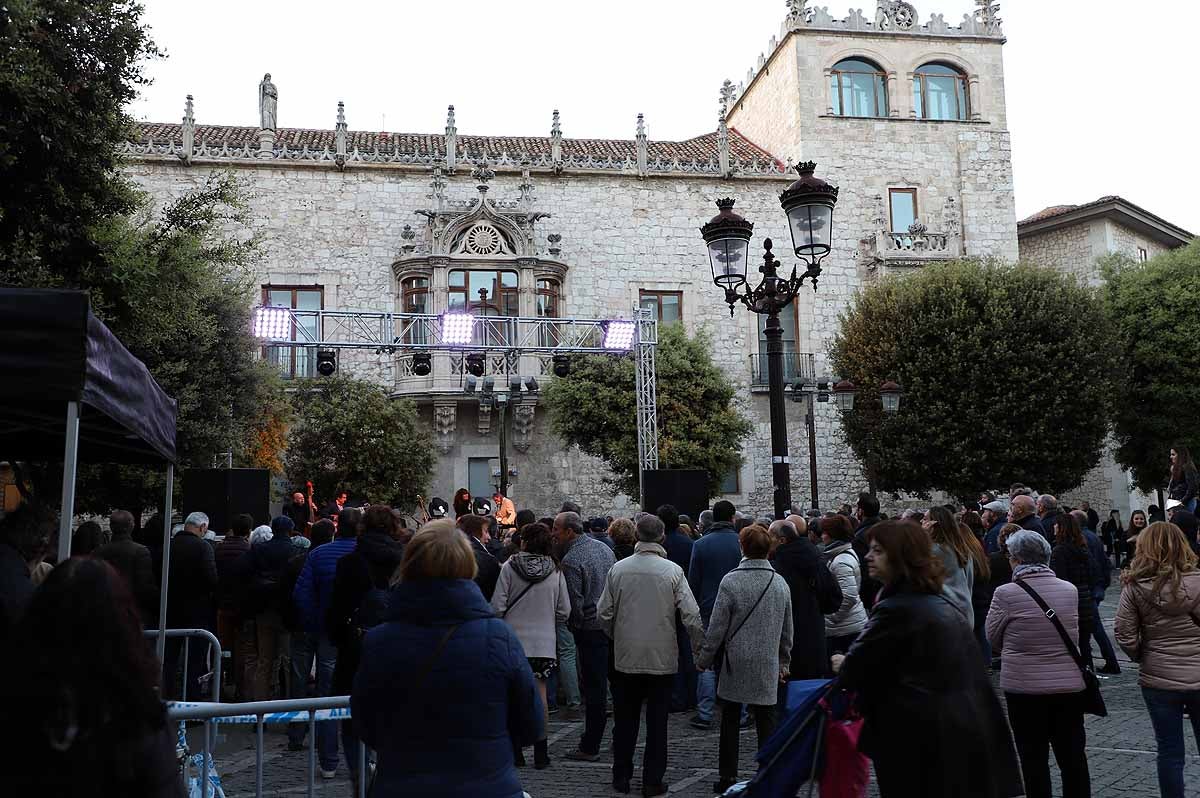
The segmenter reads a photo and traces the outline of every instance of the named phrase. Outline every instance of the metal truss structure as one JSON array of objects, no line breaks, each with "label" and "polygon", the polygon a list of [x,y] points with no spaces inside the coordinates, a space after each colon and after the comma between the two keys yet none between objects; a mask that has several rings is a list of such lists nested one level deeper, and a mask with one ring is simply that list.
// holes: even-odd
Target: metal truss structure
[{"label": "metal truss structure", "polygon": [[625,355],[631,352],[635,355],[637,424],[640,471],[658,468],[658,443],[655,352],[657,341],[657,324],[649,310],[635,309],[635,333],[631,351],[604,347],[606,329],[609,322],[627,320],[475,316],[473,324],[473,341],[464,345],[443,340],[442,315],[318,310],[300,310],[272,307],[268,311],[288,315],[287,322],[261,338],[266,346],[323,350],[354,349],[386,354],[441,351],[459,355],[473,354],[502,355],[509,364],[517,363],[521,355]]}]

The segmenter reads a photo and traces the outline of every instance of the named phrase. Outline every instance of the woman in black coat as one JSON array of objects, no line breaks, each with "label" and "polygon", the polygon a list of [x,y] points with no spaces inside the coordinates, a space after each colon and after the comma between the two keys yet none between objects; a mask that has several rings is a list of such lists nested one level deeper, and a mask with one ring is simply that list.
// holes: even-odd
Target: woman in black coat
[{"label": "woman in black coat", "polygon": [[1094,628],[1096,614],[1092,591],[1099,579],[1093,559],[1090,555],[1078,521],[1069,513],[1060,513],[1055,518],[1053,525],[1055,543],[1051,553],[1050,566],[1057,578],[1074,584],[1078,591],[1078,605],[1079,647],[1081,652],[1086,652],[1089,647],[1083,644]]},{"label": "woman in black coat", "polygon": [[889,520],[872,526],[867,533],[870,545],[866,559],[871,576],[884,584],[867,625],[847,654],[832,657],[839,688],[856,691],[864,722],[858,749],[872,759],[882,798],[1006,798],[1025,794],[1008,724],[979,658],[973,635],[961,613],[941,596],[943,573],[941,560],[933,554],[930,538],[916,523]]},{"label": "woman in black coat", "polygon": [[830,675],[829,660],[826,653],[825,621],[824,614],[836,611],[842,602],[842,592],[836,579],[822,561],[816,548],[807,538],[798,535],[794,525],[788,521],[775,521],[770,528],[771,532],[779,537],[781,542],[771,559],[771,563],[790,589],[793,627],[789,680],[823,679]]}]

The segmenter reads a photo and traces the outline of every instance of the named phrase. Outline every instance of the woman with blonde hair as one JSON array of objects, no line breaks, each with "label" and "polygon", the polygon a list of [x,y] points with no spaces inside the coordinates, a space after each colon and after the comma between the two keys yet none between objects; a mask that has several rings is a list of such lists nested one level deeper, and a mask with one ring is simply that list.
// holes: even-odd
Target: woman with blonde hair
[{"label": "woman with blonde hair", "polygon": [[1200,573],[1197,569],[1197,559],[1181,529],[1172,523],[1156,522],[1140,533],[1136,554],[1122,577],[1123,584],[1114,630],[1117,643],[1140,667],[1139,682],[1156,736],[1159,789],[1163,798],[1181,798],[1184,794],[1183,770],[1185,754],[1182,722],[1185,710],[1191,719],[1193,733],[1200,744]]},{"label": "woman with blonde hair", "polygon": [[945,573],[942,595],[959,610],[969,627],[974,631],[975,619],[972,599],[975,580],[988,580],[990,576],[989,566],[982,546],[966,526],[960,525],[950,510],[941,506],[930,507],[922,521],[922,526],[931,536],[934,552],[942,561]]},{"label": "woman with blonde hair", "polygon": [[362,657],[350,698],[356,732],[365,744],[377,751],[378,762],[372,795],[494,796],[520,798],[523,792],[513,759],[513,746],[531,745],[544,737],[544,724],[532,673],[519,640],[507,623],[497,617],[473,580],[477,569],[474,553],[464,534],[444,520],[428,524],[406,545],[383,621],[366,632],[362,645]]}]

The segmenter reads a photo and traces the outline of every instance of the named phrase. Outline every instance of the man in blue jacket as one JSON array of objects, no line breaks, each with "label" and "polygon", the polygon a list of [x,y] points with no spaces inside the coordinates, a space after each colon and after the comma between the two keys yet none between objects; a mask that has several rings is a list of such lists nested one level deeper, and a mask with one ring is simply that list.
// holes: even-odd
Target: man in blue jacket
[{"label": "man in blue jacket", "polygon": [[1083,642],[1083,655],[1086,661],[1091,661],[1091,647],[1092,637],[1096,640],[1106,664],[1098,672],[1105,674],[1115,675],[1121,672],[1114,648],[1100,618],[1100,605],[1111,582],[1111,564],[1105,552],[1103,544],[1096,533],[1089,526],[1089,520],[1085,511],[1075,510],[1070,513],[1080,523],[1092,563],[1092,594],[1096,615],[1091,631]]},{"label": "man in blue jacket", "polygon": [[[713,523],[704,536],[694,543],[688,571],[689,585],[700,606],[701,617],[706,630],[714,607],[721,580],[739,565],[742,557],[738,536],[733,523],[736,510],[731,502],[723,500],[716,503],[713,508]],[[697,694],[698,712],[690,721],[694,727],[707,730],[711,728],[716,694],[716,675],[712,669],[699,673]]]},{"label": "man in blue jacket", "polygon": [[[291,698],[307,698],[308,679],[315,657],[317,665],[317,692],[319,696],[329,696],[336,659],[336,648],[329,638],[325,623],[338,562],[345,555],[355,550],[361,512],[353,508],[344,508],[338,514],[337,536],[333,541],[316,547],[308,554],[292,595],[304,631],[293,637],[291,648]],[[317,742],[320,770],[323,778],[335,778],[338,759],[336,720],[317,722]],[[303,750],[308,727],[308,722],[296,722],[288,726],[289,750]]]}]

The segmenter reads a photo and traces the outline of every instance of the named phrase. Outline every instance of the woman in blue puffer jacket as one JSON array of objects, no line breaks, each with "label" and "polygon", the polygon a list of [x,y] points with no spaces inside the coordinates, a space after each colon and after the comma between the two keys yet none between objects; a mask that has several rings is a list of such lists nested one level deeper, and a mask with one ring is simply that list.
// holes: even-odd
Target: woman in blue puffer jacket
[{"label": "woman in blue puffer jacket", "polygon": [[408,544],[393,583],[386,620],[366,633],[350,704],[360,738],[377,752],[377,774],[370,794],[375,798],[440,796],[521,798],[523,792],[513,760],[514,746],[527,746],[544,737],[543,712],[526,655],[510,626],[496,617],[473,580],[476,569],[474,554],[464,535],[448,521],[436,521],[426,525]]}]

